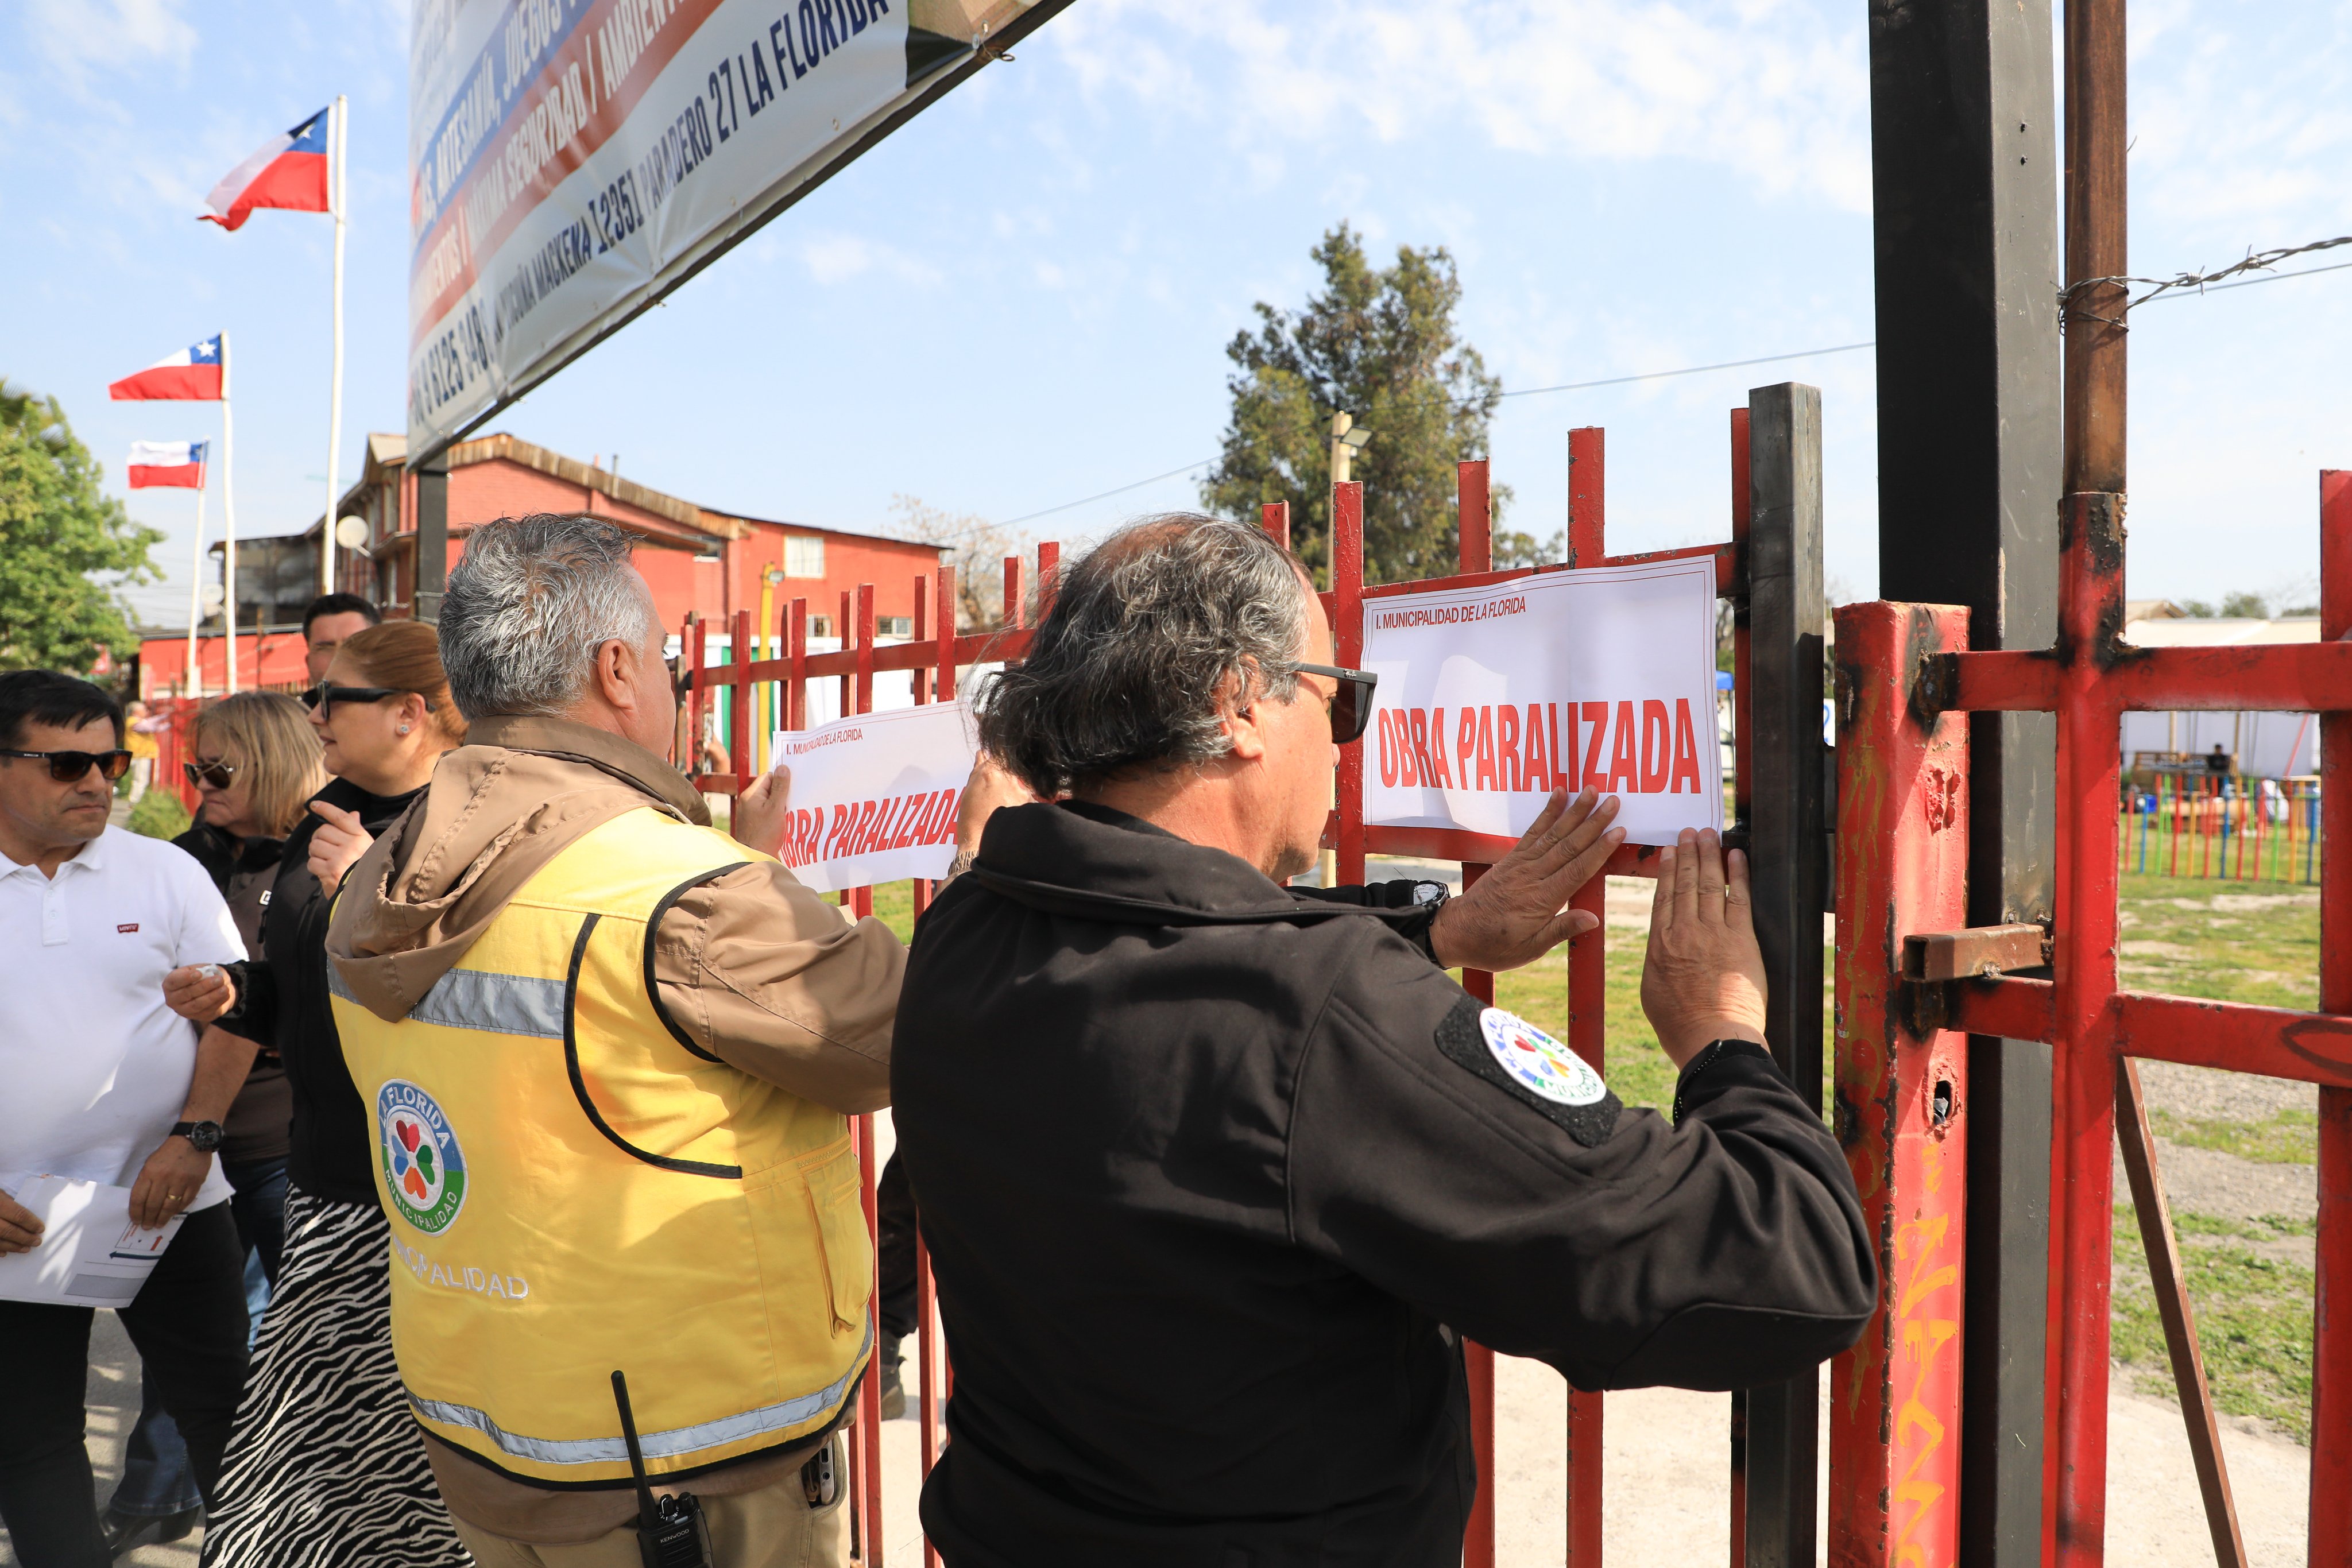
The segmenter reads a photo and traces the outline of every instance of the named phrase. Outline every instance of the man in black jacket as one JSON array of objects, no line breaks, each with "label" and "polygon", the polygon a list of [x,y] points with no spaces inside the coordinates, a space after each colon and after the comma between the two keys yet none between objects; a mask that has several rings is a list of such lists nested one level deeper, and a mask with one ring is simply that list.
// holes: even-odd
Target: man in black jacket
[{"label": "man in black jacket", "polygon": [[1613,800],[1554,798],[1516,850],[1459,899],[1416,904],[1413,883],[1318,894],[1281,884],[1313,862],[1336,748],[1369,717],[1369,680],[1333,667],[1329,627],[1294,559],[1249,527],[1171,517],[1118,533],[1066,575],[1025,661],[1004,673],[983,708],[982,745],[1046,802],[998,810],[971,863],[918,925],[898,1020],[893,1071],[895,1120],[934,1260],[956,1375],[949,1449],[924,1489],[923,1522],[953,1568],[1101,1563],[1244,1568],[1296,1563],[1455,1564],[1474,1488],[1460,1338],[1549,1362],[1580,1387],[1736,1387],[1790,1379],[1853,1343],[1876,1302],[1874,1255],[1844,1159],[1761,1047],[1764,990],[1741,858],[1699,834],[1664,852],[1643,1001],[1682,1078],[1675,1120],[1626,1107],[1559,1041],[1467,996],[1444,969],[1523,966],[1592,923],[1564,906],[1620,841]]}]

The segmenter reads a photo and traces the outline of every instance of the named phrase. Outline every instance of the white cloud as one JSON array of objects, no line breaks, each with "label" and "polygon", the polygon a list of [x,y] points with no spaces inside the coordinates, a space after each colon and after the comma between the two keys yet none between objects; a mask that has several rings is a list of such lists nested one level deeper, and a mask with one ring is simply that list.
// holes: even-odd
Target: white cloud
[{"label": "white cloud", "polygon": [[181,16],[181,0],[30,0],[24,20],[34,48],[79,87],[92,66],[118,66],[129,57],[148,57],[177,66],[185,66],[197,44],[197,31]]},{"label": "white cloud", "polygon": [[834,234],[814,236],[798,246],[801,258],[816,283],[828,286],[848,280],[870,271],[879,271],[900,281],[920,287],[931,287],[942,281],[943,275],[933,266],[890,246],[852,235]]},{"label": "white cloud", "polygon": [[1631,6],[1607,0],[1473,0],[1450,7],[1371,3],[1351,8],[1318,29],[1286,26],[1247,0],[1099,0],[1063,14],[1045,31],[1091,99],[1125,110],[1137,106],[1221,124],[1235,146],[1363,137],[1388,143],[1470,126],[1497,150],[1615,159],[1686,158],[1732,168],[1770,192],[1801,192],[1851,211],[1867,210],[1870,193],[1866,44],[1859,6],[1832,10],[1797,0],[1658,0]]}]

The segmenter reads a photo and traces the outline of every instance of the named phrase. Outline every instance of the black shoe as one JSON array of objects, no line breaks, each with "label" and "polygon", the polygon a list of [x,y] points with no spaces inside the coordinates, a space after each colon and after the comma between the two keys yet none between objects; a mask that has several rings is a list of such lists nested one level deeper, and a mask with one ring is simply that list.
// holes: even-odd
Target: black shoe
[{"label": "black shoe", "polygon": [[880,1418],[886,1421],[906,1417],[908,1402],[902,1381],[899,1351],[900,1340],[896,1336],[884,1334],[881,1338],[877,1359],[878,1374],[877,1382]]},{"label": "black shoe", "polygon": [[109,1509],[101,1517],[100,1525],[110,1559],[142,1546],[176,1542],[187,1536],[204,1519],[201,1506],[165,1516],[124,1515]]}]

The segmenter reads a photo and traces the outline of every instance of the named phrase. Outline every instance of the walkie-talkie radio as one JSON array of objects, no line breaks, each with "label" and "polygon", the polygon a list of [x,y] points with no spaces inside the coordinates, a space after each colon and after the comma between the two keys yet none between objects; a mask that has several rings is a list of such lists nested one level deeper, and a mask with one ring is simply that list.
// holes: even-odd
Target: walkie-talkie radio
[{"label": "walkie-talkie radio", "polygon": [[614,1392],[638,1500],[637,1534],[643,1568],[713,1568],[708,1527],[698,1500],[690,1493],[678,1492],[656,1498],[650,1489],[623,1372],[616,1370],[612,1375]]}]

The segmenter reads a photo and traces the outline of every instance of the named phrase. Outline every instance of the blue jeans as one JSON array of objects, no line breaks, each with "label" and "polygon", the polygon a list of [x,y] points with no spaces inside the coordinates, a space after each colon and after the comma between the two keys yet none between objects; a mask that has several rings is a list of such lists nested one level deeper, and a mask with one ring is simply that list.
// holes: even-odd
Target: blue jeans
[{"label": "blue jeans", "polygon": [[[161,1403],[151,1375],[142,1371],[141,1415],[126,1442],[123,1474],[107,1507],[110,1513],[132,1518],[164,1518],[199,1507],[202,1500],[179,1430]],[[245,1284],[250,1322],[248,1346],[257,1333],[283,1252],[287,1160],[283,1158],[223,1166],[235,1191],[229,1205],[240,1240],[246,1248]]]}]

